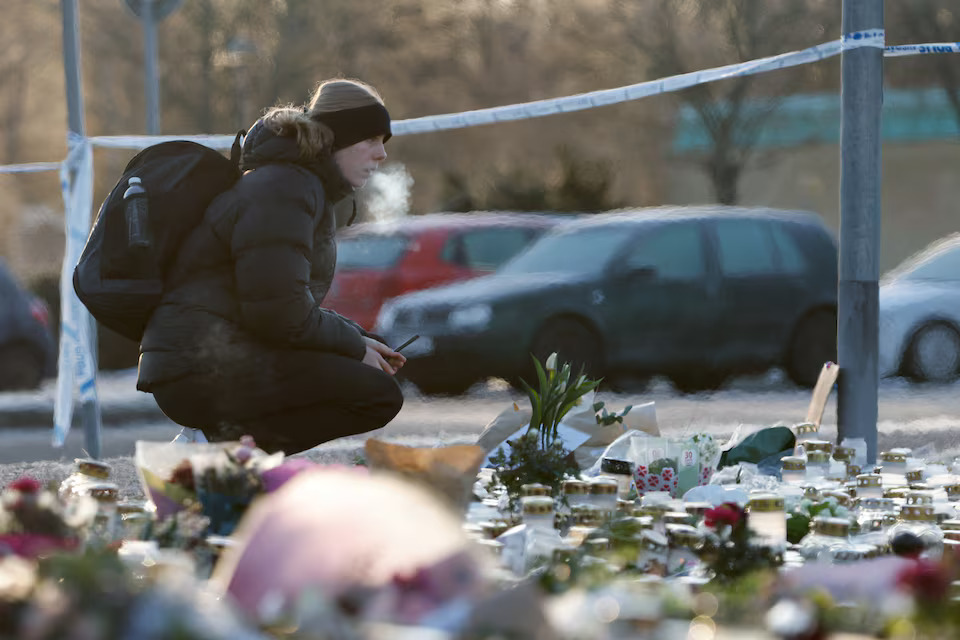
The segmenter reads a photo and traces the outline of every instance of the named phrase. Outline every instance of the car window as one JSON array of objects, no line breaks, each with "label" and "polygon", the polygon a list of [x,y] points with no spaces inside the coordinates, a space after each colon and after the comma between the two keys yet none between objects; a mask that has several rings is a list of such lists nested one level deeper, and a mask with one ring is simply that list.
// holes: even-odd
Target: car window
[{"label": "car window", "polygon": [[954,247],[933,253],[930,257],[920,260],[912,269],[905,273],[904,278],[912,280],[928,280],[947,281],[960,279],[960,247]]},{"label": "car window", "polygon": [[462,244],[462,264],[467,267],[479,269],[495,269],[522,250],[529,242],[534,234],[534,230],[517,228],[493,228],[489,229],[478,229],[465,232],[459,237]]},{"label": "car window", "polygon": [[762,220],[718,220],[716,226],[719,262],[722,273],[727,276],[744,276],[768,274],[775,271],[775,262],[767,226]]},{"label": "car window", "polygon": [[651,267],[655,269],[658,278],[668,280],[700,280],[706,271],[699,227],[692,224],[670,224],[643,235],[636,248],[627,255],[624,263],[628,268]]},{"label": "car window", "polygon": [[394,266],[403,255],[411,240],[404,235],[361,235],[360,236],[340,238],[337,243],[337,269],[384,269]]},{"label": "car window", "polygon": [[547,234],[535,241],[525,250],[501,267],[500,272],[511,274],[536,273],[580,273],[589,275],[601,273],[609,262],[609,258],[624,244],[626,234],[622,226],[606,226],[581,229],[557,234]]},{"label": "car window", "polygon": [[774,244],[778,252],[780,260],[779,265],[781,271],[791,274],[799,274],[807,271],[807,263],[801,251],[797,245],[795,237],[787,232],[784,228],[778,225],[772,225],[771,230]]}]

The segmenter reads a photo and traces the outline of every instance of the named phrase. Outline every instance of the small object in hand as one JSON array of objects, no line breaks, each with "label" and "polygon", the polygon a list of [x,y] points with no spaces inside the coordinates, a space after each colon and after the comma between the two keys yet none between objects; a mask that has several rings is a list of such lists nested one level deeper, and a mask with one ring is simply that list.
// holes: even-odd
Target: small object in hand
[{"label": "small object in hand", "polygon": [[396,352],[399,352],[411,344],[415,341],[421,336],[415,335],[393,350]]}]

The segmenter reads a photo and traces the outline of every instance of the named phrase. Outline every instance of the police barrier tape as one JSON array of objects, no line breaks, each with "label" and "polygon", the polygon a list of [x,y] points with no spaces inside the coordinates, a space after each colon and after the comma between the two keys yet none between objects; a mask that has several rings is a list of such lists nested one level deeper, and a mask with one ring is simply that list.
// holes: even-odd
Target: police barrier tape
[{"label": "police barrier tape", "polygon": [[27,173],[34,173],[50,171],[59,171],[63,162],[38,162],[34,163],[28,163],[4,165],[0,166],[0,174]]},{"label": "police barrier tape", "polygon": [[[622,87],[562,97],[477,110],[394,121],[392,127],[394,135],[403,135],[501,122],[569,112],[619,103],[674,91],[709,82],[800,65],[831,57],[843,51],[864,47],[883,47],[885,57],[948,53],[960,53],[960,43],[937,43],[884,46],[882,29],[847,34],[843,38],[803,50],[717,68],[673,76]],[[109,136],[97,136],[89,138],[95,147],[138,150],[157,143],[173,140],[189,140],[219,150],[229,149],[235,136],[229,135],[205,134],[201,135]],[[59,170],[61,163],[48,162],[10,165],[0,165],[0,173],[23,173]]]},{"label": "police barrier tape", "polygon": [[[59,170],[66,214],[66,247],[61,276],[62,315],[58,382],[55,402],[53,445],[62,446],[71,425],[75,391],[81,402],[97,401],[96,374],[91,350],[90,317],[72,290],[72,273],[86,240],[91,221],[93,170],[92,147],[138,150],[167,140],[189,140],[219,150],[229,149],[235,138],[231,135],[159,136],[100,136],[85,138],[71,133],[68,137],[68,156],[62,163],[36,163],[0,166],[0,173],[21,173]],[[605,106],[675,91],[710,82],[791,67],[818,61],[851,50],[864,47],[883,48],[885,56],[898,56],[960,52],[960,43],[939,43],[885,47],[883,29],[874,29],[847,34],[839,39],[802,50],[696,72],[687,73],[621,87],[556,98],[470,111],[393,121],[392,128],[394,135],[416,134],[539,117]]]},{"label": "police barrier tape", "polygon": [[78,261],[90,229],[93,176],[93,149],[89,139],[73,134],[68,137],[68,156],[60,170],[60,179],[66,213],[66,245],[60,280],[61,312],[61,330],[58,360],[58,372],[53,419],[54,423],[52,444],[60,448],[64,443],[72,421],[75,391],[81,402],[97,402],[96,373],[93,357],[90,316],[73,291],[72,282],[73,270]]},{"label": "police barrier tape", "polygon": [[889,46],[885,47],[884,54],[885,57],[896,57],[910,55],[929,54],[952,53],[960,53],[960,42],[955,43],[939,43]]}]

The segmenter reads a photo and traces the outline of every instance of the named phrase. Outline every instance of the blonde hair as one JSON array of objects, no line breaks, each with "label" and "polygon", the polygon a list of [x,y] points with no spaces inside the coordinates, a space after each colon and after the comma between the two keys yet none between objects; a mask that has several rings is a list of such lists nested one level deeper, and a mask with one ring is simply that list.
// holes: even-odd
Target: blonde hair
[{"label": "blonde hair", "polygon": [[276,135],[295,137],[299,148],[301,159],[315,158],[330,151],[333,144],[334,134],[330,128],[313,117],[320,114],[365,106],[378,103],[382,105],[383,101],[378,92],[370,85],[356,79],[332,79],[321,82],[313,92],[307,107],[299,108],[293,105],[282,105],[269,108],[262,118],[264,125],[271,129]]}]

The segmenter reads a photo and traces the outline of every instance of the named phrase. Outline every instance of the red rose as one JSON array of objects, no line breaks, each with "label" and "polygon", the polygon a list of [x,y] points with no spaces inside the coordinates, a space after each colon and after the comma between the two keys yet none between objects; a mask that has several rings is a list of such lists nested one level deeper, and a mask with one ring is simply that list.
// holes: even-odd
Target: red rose
[{"label": "red rose", "polygon": [[739,523],[743,516],[743,510],[735,503],[727,502],[718,507],[707,510],[704,515],[704,521],[707,526],[713,528],[718,528],[724,525],[729,525],[733,528]]},{"label": "red rose", "polygon": [[42,487],[41,483],[37,480],[28,476],[23,476],[9,484],[8,488],[19,492],[32,494],[40,491]]}]

